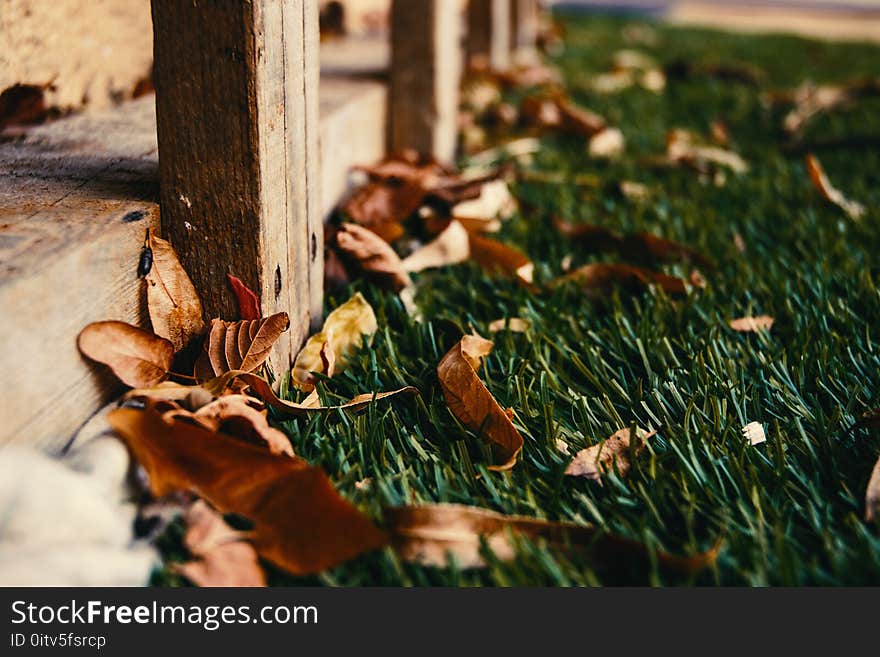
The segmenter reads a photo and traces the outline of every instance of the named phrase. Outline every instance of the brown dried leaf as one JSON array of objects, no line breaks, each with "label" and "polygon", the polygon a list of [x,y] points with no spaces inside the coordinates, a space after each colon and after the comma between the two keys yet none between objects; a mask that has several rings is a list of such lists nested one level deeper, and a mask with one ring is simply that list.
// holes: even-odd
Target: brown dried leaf
[{"label": "brown dried leaf", "polygon": [[775,323],[775,319],[767,315],[759,316],[747,316],[729,321],[730,328],[739,332],[752,332],[769,331]]},{"label": "brown dried leaf", "polygon": [[143,410],[127,408],[114,410],[107,418],[147,472],[153,494],[160,497],[179,490],[196,492],[222,513],[236,513],[253,521],[253,543],[261,557],[296,575],[316,573],[337,565],[367,551],[382,547],[388,538],[356,509],[339,496],[323,471],[298,458],[277,457],[265,450],[182,421],[165,422],[159,413],[149,405]]},{"label": "brown dried leaf", "polygon": [[294,456],[293,448],[287,436],[281,431],[269,425],[265,413],[252,407],[250,398],[239,395],[225,395],[199,408],[193,415],[199,423],[216,432],[221,432],[244,440],[252,444],[267,446],[272,454]]},{"label": "brown dried leaf", "polygon": [[420,207],[425,197],[426,193],[420,184],[412,182],[405,182],[401,184],[367,183],[354,192],[352,196],[343,203],[342,211],[356,223],[370,229],[390,244],[400,238],[405,233],[401,224]]},{"label": "brown dried leaf", "polygon": [[469,239],[471,258],[487,270],[491,272],[499,272],[513,276],[522,283],[530,285],[534,282],[534,265],[528,257],[520,251],[503,243],[471,233]]},{"label": "brown dried leaf", "polygon": [[219,376],[228,371],[239,370],[251,372],[256,370],[266,361],[275,343],[288,328],[290,323],[287,313],[279,313],[270,317],[257,320],[244,320],[236,322],[228,322],[218,319],[212,320],[210,332],[203,349],[202,363],[197,364],[197,378],[203,380],[211,377],[206,376],[208,369],[204,365],[206,357],[214,376]]},{"label": "brown dried leaf", "polygon": [[204,587],[266,587],[266,578],[253,546],[244,541],[246,535],[229,527],[221,515],[212,509],[203,500],[197,500],[188,510],[185,517],[186,528],[184,543],[195,560],[174,566],[174,570],[197,586]]},{"label": "brown dried leaf", "polygon": [[685,164],[703,172],[710,165],[725,167],[739,174],[747,172],[749,167],[745,160],[737,153],[714,146],[706,145],[700,142],[699,137],[690,131],[678,129],[670,132],[667,136],[667,160],[673,164]]},{"label": "brown dried leaf", "polygon": [[447,227],[432,241],[403,260],[403,268],[408,272],[419,272],[429,268],[434,268],[461,263],[467,260],[470,256],[470,242],[468,232],[459,221],[451,221]]},{"label": "brown dried leaf", "polygon": [[[634,431],[629,428],[625,428],[618,431],[606,440],[583,450],[579,451],[566,469],[565,474],[571,476],[579,476],[596,481],[601,481],[602,476],[609,471],[613,471],[615,464],[620,476],[626,476],[631,468],[630,453],[631,437]],[[644,449],[647,439],[655,434],[639,428],[634,428],[635,435],[634,454],[637,455]]]},{"label": "brown dried leaf", "polygon": [[860,219],[866,211],[866,208],[861,204],[846,198],[842,193],[832,185],[818,159],[814,155],[810,154],[806,156],[806,164],[810,178],[814,186],[822,195],[827,200],[844,210],[845,213],[853,219]]},{"label": "brown dried leaf", "polygon": [[608,125],[605,119],[599,115],[585,108],[579,106],[570,101],[562,99],[558,103],[559,110],[562,116],[562,128],[563,130],[589,138],[606,129]]},{"label": "brown dried leaf", "polygon": [[154,332],[161,337],[170,339],[176,352],[186,347],[194,337],[201,336],[205,331],[202,305],[197,293],[188,275],[181,265],[173,248],[169,242],[150,234],[147,239],[153,255],[152,267],[146,276],[148,308]]},{"label": "brown dried leaf", "polygon": [[90,324],[83,329],[78,337],[78,347],[83,354],[91,359],[109,366],[121,381],[132,388],[151,388],[166,379],[174,357],[174,347],[170,341],[137,327],[118,321],[103,321]]},{"label": "brown dried leaf", "polygon": [[[597,565],[611,566],[623,563],[628,570],[635,565],[649,565],[652,553],[644,544],[604,532],[591,526],[504,515],[482,508],[451,504],[439,504],[388,509],[385,516],[395,549],[405,561],[436,567],[447,567],[450,554],[459,568],[468,569],[485,567],[481,538],[497,559],[510,562],[516,555],[516,539],[544,540],[556,549],[589,553]],[[693,574],[711,566],[716,560],[721,548],[720,541],[712,550],[689,557],[679,557],[660,552],[656,556],[662,569],[668,573]]]},{"label": "brown dried leaf", "polygon": [[325,366],[321,353],[326,342],[332,351],[335,372],[340,373],[346,369],[353,354],[362,347],[368,345],[378,326],[373,309],[359,292],[344,304],[329,314],[321,331],[310,338],[298,355],[294,363],[291,374],[292,383],[301,390],[310,391],[314,388],[315,379],[313,372],[326,373]]},{"label": "brown dried leaf", "polygon": [[514,466],[523,446],[523,439],[508,416],[477,376],[481,361],[492,349],[493,343],[478,336],[465,336],[446,354],[437,367],[438,378],[449,408],[455,417],[471,430],[485,437],[492,444],[494,460],[493,470],[508,470]]},{"label": "brown dried leaf", "polygon": [[865,515],[866,521],[870,522],[876,519],[880,519],[880,458],[878,458],[871,475],[866,491],[866,510]]},{"label": "brown dried leaf", "polygon": [[368,278],[373,280],[378,284],[395,292],[399,292],[413,284],[396,252],[387,242],[370,230],[357,225],[348,223],[343,225],[336,235],[336,242],[341,251],[355,261]]},{"label": "brown dried leaf", "polygon": [[559,281],[576,281],[590,298],[600,298],[610,295],[615,287],[619,286],[631,292],[641,292],[648,289],[652,285],[659,287],[669,294],[676,295],[686,294],[687,290],[685,282],[679,278],[629,265],[616,263],[592,263],[577,269],[564,277]]}]

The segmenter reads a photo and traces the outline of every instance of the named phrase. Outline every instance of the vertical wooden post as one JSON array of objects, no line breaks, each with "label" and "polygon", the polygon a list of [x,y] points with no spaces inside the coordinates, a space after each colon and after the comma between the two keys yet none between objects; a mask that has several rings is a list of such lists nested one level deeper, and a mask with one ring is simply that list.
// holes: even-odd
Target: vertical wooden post
[{"label": "vertical wooden post", "polygon": [[539,0],[511,0],[511,36],[512,48],[515,62],[518,57],[528,58],[534,55],[538,36],[540,4]]},{"label": "vertical wooden post", "polygon": [[461,70],[460,35],[460,17],[458,4],[449,0],[394,0],[392,6],[391,30],[392,48],[389,111],[389,146],[392,153],[407,148],[415,148],[421,152],[431,154],[443,161],[451,161],[454,157],[457,139],[457,119]]},{"label": "vertical wooden post", "polygon": [[511,0],[470,0],[468,6],[468,25],[467,52],[469,58],[480,57],[485,57],[491,68],[498,70],[504,70],[510,67],[511,37]]},{"label": "vertical wooden post", "polygon": [[261,296],[263,314],[285,311],[292,317],[289,338],[280,342],[276,354],[284,367],[304,339],[313,320],[320,320],[323,244],[318,167],[318,0],[152,0],[161,193],[162,233],[171,240],[195,284],[209,317],[234,318],[239,311],[225,279],[228,272],[236,275]]}]

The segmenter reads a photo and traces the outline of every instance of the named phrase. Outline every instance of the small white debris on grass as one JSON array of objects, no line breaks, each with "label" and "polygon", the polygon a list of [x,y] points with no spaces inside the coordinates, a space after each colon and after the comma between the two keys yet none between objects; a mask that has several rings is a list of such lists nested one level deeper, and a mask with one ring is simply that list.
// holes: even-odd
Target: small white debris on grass
[{"label": "small white debris on grass", "polygon": [[766,442],[766,434],[763,425],[758,422],[752,422],[742,428],[742,432],[745,438],[749,441],[750,445],[754,446]]},{"label": "small white debris on grass", "polygon": [[588,150],[590,156],[599,159],[613,159],[620,156],[623,152],[625,148],[625,139],[623,134],[618,128],[606,128],[593,136],[589,141]]},{"label": "small white debris on grass", "polygon": [[555,442],[556,449],[560,452],[567,455],[569,454],[569,446],[567,442],[561,438],[557,438]]}]

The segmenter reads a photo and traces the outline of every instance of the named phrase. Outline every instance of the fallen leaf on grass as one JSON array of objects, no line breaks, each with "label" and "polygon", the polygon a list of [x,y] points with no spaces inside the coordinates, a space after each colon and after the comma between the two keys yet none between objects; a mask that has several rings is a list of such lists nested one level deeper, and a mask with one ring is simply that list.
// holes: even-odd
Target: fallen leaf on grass
[{"label": "fallen leaf on grass", "polygon": [[648,289],[653,285],[672,295],[682,295],[687,293],[686,282],[679,278],[629,265],[616,263],[592,263],[577,269],[556,282],[575,281],[590,298],[600,298],[610,295],[615,287],[619,286],[631,292],[640,292]]},{"label": "fallen leaf on grass", "polygon": [[196,377],[200,380],[205,380],[232,370],[255,371],[267,360],[274,345],[280,337],[289,327],[289,316],[285,313],[279,313],[267,318],[229,322],[218,319],[212,320],[210,332],[205,342],[202,353],[196,366]]},{"label": "fallen leaf on grass", "polygon": [[729,326],[734,330],[740,332],[752,332],[769,331],[775,323],[775,319],[767,315],[749,316],[736,319],[729,321]]},{"label": "fallen leaf on grass", "polygon": [[240,395],[224,395],[200,408],[193,413],[182,410],[172,412],[177,419],[189,417],[207,429],[240,438],[252,444],[267,446],[272,454],[280,455],[295,456],[290,441],[283,432],[269,425],[265,413],[252,407],[251,398]]},{"label": "fallen leaf on grass", "polygon": [[195,559],[182,564],[177,564],[172,568],[198,587],[266,587],[266,578],[253,546],[245,541],[246,535],[229,527],[221,515],[212,509],[203,500],[197,500],[187,512],[185,517],[186,531],[184,537],[184,544]]},{"label": "fallen leaf on grass", "polygon": [[227,274],[227,278],[238,301],[240,320],[257,320],[261,318],[261,306],[260,301],[256,294],[239,279],[231,274]]},{"label": "fallen leaf on grass", "polygon": [[844,210],[845,213],[853,219],[860,219],[866,211],[865,207],[861,204],[846,198],[842,193],[832,185],[818,159],[811,154],[806,157],[806,164],[810,178],[814,186],[822,195],[827,200]]},{"label": "fallen leaf on grass", "polygon": [[478,336],[466,335],[446,354],[437,367],[438,378],[448,406],[455,417],[471,430],[486,438],[492,444],[494,463],[489,469],[496,470],[508,470],[514,466],[523,446],[523,439],[508,416],[478,377],[477,373],[483,358],[491,352],[493,343]]},{"label": "fallen leaf on grass", "polygon": [[359,292],[344,304],[329,314],[321,331],[310,338],[295,360],[291,374],[292,383],[301,390],[310,391],[314,388],[315,378],[313,372],[324,373],[325,368],[321,353],[326,342],[332,350],[336,373],[340,373],[346,369],[354,352],[369,343],[378,326],[373,309]]},{"label": "fallen leaf on grass", "polygon": [[522,252],[501,242],[470,233],[469,238],[470,254],[472,259],[490,272],[499,272],[513,276],[520,282],[531,285],[534,281],[534,263]]},{"label": "fallen leaf on grass", "polygon": [[387,242],[391,243],[403,236],[404,230],[401,224],[421,206],[426,194],[425,190],[417,183],[406,182],[401,184],[369,183],[356,190],[349,199],[342,204],[341,210],[356,223],[370,229]]},{"label": "fallen leaf on grass", "polygon": [[880,519],[880,458],[875,465],[866,490],[866,510],[865,515],[866,521],[871,522],[876,518]]},{"label": "fallen leaf on grass", "polygon": [[470,243],[468,231],[464,228],[460,222],[453,220],[435,239],[403,260],[403,268],[408,272],[419,272],[426,269],[458,264],[467,260],[470,256]]},{"label": "fallen leaf on grass", "polygon": [[522,318],[514,317],[507,319],[499,319],[494,321],[489,324],[489,331],[493,333],[506,330],[511,332],[520,333],[526,333],[531,327],[531,322]]},{"label": "fallen leaf on grass", "polygon": [[745,439],[753,446],[766,442],[766,433],[762,424],[758,422],[751,422],[742,428],[742,432]]},{"label": "fallen leaf on grass", "polygon": [[[565,474],[571,476],[578,476],[601,482],[602,475],[614,470],[615,466],[620,476],[626,476],[631,468],[630,457],[631,444],[635,457],[645,448],[646,441],[657,432],[650,433],[640,428],[625,428],[619,430],[606,440],[578,452],[567,468]],[[635,441],[631,441],[634,433]]]},{"label": "fallen leaf on grass", "polygon": [[109,366],[117,377],[125,384],[133,388],[150,388],[162,382],[167,376],[170,370],[174,356],[174,346],[170,341],[140,328],[118,321],[103,321],[90,324],[83,329],[78,337],[78,347],[83,354],[91,359]]},{"label": "fallen leaf on grass", "polygon": [[[517,539],[543,540],[556,549],[588,553],[597,565],[621,566],[628,569],[635,565],[650,565],[652,553],[644,544],[599,530],[591,526],[504,515],[482,508],[451,504],[438,504],[387,509],[385,517],[394,548],[405,561],[436,567],[447,567],[449,555],[454,557],[457,567],[465,569],[481,568],[487,565],[482,553],[483,541],[498,560],[510,561],[516,557]],[[655,553],[660,566],[666,572],[686,575],[699,572],[715,563],[721,547],[720,541],[712,550],[689,557],[678,557],[661,552]]]},{"label": "fallen leaf on grass", "polygon": [[237,513],[253,522],[252,540],[257,552],[267,560],[295,575],[312,574],[331,568],[364,552],[382,547],[388,538],[354,507],[338,495],[324,472],[300,459],[278,457],[265,450],[185,422],[177,421],[167,423],[155,409],[148,406],[143,410],[125,408],[112,411],[107,420],[124,440],[149,477],[151,492],[159,497],[181,490],[195,492],[222,513]]},{"label": "fallen leaf on grass", "polygon": [[341,251],[355,261],[368,278],[373,279],[376,283],[397,293],[410,286],[412,282],[399,257],[392,247],[384,240],[375,233],[370,230],[357,225],[348,223],[343,225],[336,235],[336,242]]},{"label": "fallen leaf on grass", "polygon": [[597,133],[591,137],[588,143],[588,153],[592,158],[599,159],[615,159],[621,156],[625,149],[625,139],[623,133],[617,128],[607,127]]},{"label": "fallen leaf on grass", "polygon": [[494,221],[509,219],[516,210],[517,204],[510,192],[507,183],[502,180],[494,180],[483,185],[478,198],[460,203],[454,206],[452,210],[453,218],[463,222],[469,222],[476,227],[491,227]]},{"label": "fallen leaf on grass", "polygon": [[171,341],[175,351],[180,351],[187,346],[194,337],[201,336],[205,330],[202,304],[188,275],[181,265],[173,248],[169,242],[150,234],[148,238],[148,243],[153,255],[152,267],[146,276],[148,309],[153,329],[156,334]]},{"label": "fallen leaf on grass", "polygon": [[737,153],[714,146],[702,144],[697,136],[686,130],[672,130],[667,137],[667,150],[666,157],[671,164],[685,164],[703,172],[710,165],[721,166],[740,174],[747,172],[749,168],[745,160]]}]

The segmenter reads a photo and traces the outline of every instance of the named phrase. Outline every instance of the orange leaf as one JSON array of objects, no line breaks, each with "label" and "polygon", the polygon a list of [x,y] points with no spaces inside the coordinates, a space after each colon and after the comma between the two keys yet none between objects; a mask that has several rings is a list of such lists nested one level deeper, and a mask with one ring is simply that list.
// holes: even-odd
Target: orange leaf
[{"label": "orange leaf", "polygon": [[515,277],[520,283],[533,284],[534,266],[531,260],[522,252],[503,243],[471,233],[469,238],[471,257],[484,268],[490,271],[498,271]]},{"label": "orange leaf", "polygon": [[166,379],[174,357],[174,347],[170,341],[140,328],[118,321],[104,321],[90,324],[83,329],[78,337],[78,347],[85,356],[109,366],[120,380],[127,385],[134,388],[151,388]]},{"label": "orange leaf", "polygon": [[508,470],[514,466],[523,446],[523,439],[508,416],[475,373],[480,366],[481,359],[491,351],[493,343],[478,336],[466,336],[446,354],[437,367],[438,378],[450,411],[469,429],[486,437],[492,445],[495,464],[489,469],[498,470]]},{"label": "orange leaf", "polygon": [[253,521],[253,544],[262,557],[296,575],[316,573],[335,566],[362,553],[384,546],[387,537],[353,506],[339,496],[323,471],[300,459],[275,456],[265,450],[179,420],[166,423],[155,409],[149,406],[143,410],[124,408],[111,412],[107,420],[128,445],[134,456],[147,472],[153,495],[162,496],[181,490],[195,492],[223,513],[236,513]]},{"label": "orange leaf", "polygon": [[631,291],[638,292],[643,291],[654,285],[673,295],[685,294],[687,290],[685,282],[681,279],[660,273],[625,264],[593,263],[580,268],[572,272],[561,280],[569,280],[577,282],[590,297],[597,298],[609,295],[615,286],[621,286]]}]

